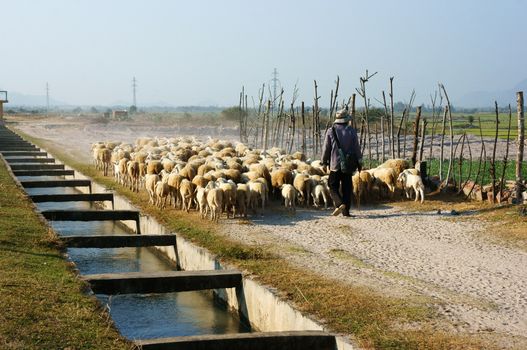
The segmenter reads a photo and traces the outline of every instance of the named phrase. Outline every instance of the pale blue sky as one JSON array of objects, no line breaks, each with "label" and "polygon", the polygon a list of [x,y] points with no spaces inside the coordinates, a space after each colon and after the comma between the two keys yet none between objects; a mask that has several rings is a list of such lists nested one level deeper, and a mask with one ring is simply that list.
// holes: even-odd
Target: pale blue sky
[{"label": "pale blue sky", "polygon": [[380,98],[381,90],[388,88],[388,77],[395,76],[396,100],[406,100],[414,87],[417,93],[417,102],[427,102],[438,81],[443,82],[453,97],[473,91],[509,89],[527,77],[527,0],[459,0],[425,1],[421,0],[333,1],[243,1],[239,0],[179,1],[150,1],[0,0],[1,21],[0,88],[23,93],[43,95],[46,81],[50,84],[52,97],[73,104],[110,104],[120,101],[131,103],[131,77],[138,78],[138,104],[164,102],[176,105],[236,105],[241,86],[245,85],[250,95],[256,96],[258,87],[271,79],[272,69],[276,67],[289,99],[296,80],[300,90],[300,98],[312,104],[313,79],[317,79],[322,102],[326,104],[337,73],[341,78],[341,96],[351,94],[358,85],[360,75],[367,69],[378,72],[369,85],[370,96]]}]

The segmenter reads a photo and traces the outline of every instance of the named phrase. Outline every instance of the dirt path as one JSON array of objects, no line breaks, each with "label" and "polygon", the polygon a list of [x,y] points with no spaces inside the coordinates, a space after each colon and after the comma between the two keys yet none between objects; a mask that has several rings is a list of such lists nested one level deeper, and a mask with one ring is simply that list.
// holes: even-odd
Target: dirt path
[{"label": "dirt path", "polygon": [[331,217],[328,212],[319,212],[311,210],[299,210],[295,215],[280,211],[267,212],[265,217],[253,221],[255,225],[247,225],[244,230],[234,229],[235,222],[226,223],[225,234],[240,240],[257,244],[271,244],[276,246],[280,253],[297,264],[350,284],[361,284],[395,296],[411,296],[422,295],[432,298],[442,306],[440,313],[451,321],[454,328],[468,332],[494,333],[522,337],[527,333],[527,252],[509,248],[486,241],[481,234],[487,226],[479,220],[454,221],[449,214],[407,212],[387,206],[357,210],[353,218]]},{"label": "dirt path", "polygon": [[[236,220],[223,221],[223,234],[250,244],[264,244],[276,246],[276,251],[295,264],[347,283],[364,285],[383,293],[399,296],[431,298],[439,306],[438,313],[450,322],[441,322],[438,327],[464,332],[477,333],[484,337],[498,338],[502,347],[527,348],[527,251],[508,247],[485,238],[491,226],[478,219],[457,217],[433,212],[406,212],[386,204],[354,212],[354,218],[331,217],[327,211],[299,209],[294,215],[280,209],[266,211],[264,217],[256,217],[248,223],[241,224]],[[52,123],[42,122],[20,123],[17,127],[29,134],[50,140],[66,148],[85,161],[90,161],[89,145],[95,141],[106,140],[132,142],[139,136],[173,136],[176,131],[149,127],[129,126],[117,128],[57,120]],[[197,136],[206,136],[207,129],[196,129]],[[231,136],[229,130],[225,136]]]}]

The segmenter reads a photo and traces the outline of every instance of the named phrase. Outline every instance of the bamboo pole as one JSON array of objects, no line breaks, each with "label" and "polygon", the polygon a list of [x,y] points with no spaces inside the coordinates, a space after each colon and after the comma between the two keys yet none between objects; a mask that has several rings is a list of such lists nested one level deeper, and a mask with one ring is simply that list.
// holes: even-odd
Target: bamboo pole
[{"label": "bamboo pole", "polygon": [[301,104],[301,110],[302,130],[302,147],[301,145],[302,152],[305,156],[306,152],[306,133],[305,114],[305,110],[304,101],[302,101]]},{"label": "bamboo pole", "polygon": [[375,123],[375,143],[376,153],[376,157],[377,163],[379,160],[379,147],[378,130],[378,123]]},{"label": "bamboo pole", "polygon": [[[257,115],[256,126],[255,145],[256,148],[258,148],[259,142],[258,144],[259,136],[259,123],[261,116],[261,112],[263,104],[263,100],[265,88],[265,84],[263,84],[261,90],[260,89],[259,102]],[[263,133],[263,128],[262,130],[262,135]]]},{"label": "bamboo pole", "polygon": [[[382,94],[383,100],[384,114],[389,125],[391,118],[389,115],[386,100],[385,91],[383,89]],[[390,132],[388,134],[388,139],[389,147],[388,152],[389,150],[389,154],[392,154],[392,136]],[[385,141],[384,140],[384,132],[383,133],[383,157],[382,155],[383,162],[385,161],[384,146]],[[384,122],[383,124],[382,131],[384,131],[384,126]]]},{"label": "bamboo pole", "polygon": [[449,108],[448,105],[446,105],[444,111],[442,125],[441,139],[440,146],[440,150],[439,169],[439,173],[440,181],[444,180],[443,179],[443,172],[444,152],[444,142],[446,127],[446,121]]},{"label": "bamboo pole", "polygon": [[[385,121],[384,116],[381,116],[381,135],[382,145],[381,152],[382,150],[381,158],[383,164],[385,161],[385,126],[384,128]],[[383,94],[384,96],[384,93]]]},{"label": "bamboo pole", "polygon": [[[464,132],[461,138],[461,147],[460,154],[458,162],[458,168],[459,166],[458,173],[459,175],[458,186],[461,191],[462,175],[463,157],[465,141],[466,137],[466,132]],[[459,145],[459,140],[458,143]]]},{"label": "bamboo pole", "polygon": [[507,164],[508,162],[510,133],[511,131],[512,112],[510,104],[509,105],[509,110],[508,129],[506,147],[506,151],[503,162],[502,174],[501,175],[499,187],[500,198],[500,202],[503,197],[504,180]]},{"label": "bamboo pole", "polygon": [[267,151],[268,147],[269,127],[269,122],[271,110],[271,101],[269,98],[267,105],[267,109],[266,111],[264,120],[266,121],[265,126],[264,148],[264,151]]},{"label": "bamboo pole", "polygon": [[417,153],[419,141],[419,127],[421,115],[421,106],[417,107],[414,129],[414,139],[412,155],[411,159],[412,163],[415,167],[417,160]]},{"label": "bamboo pole", "polygon": [[475,179],[471,188],[469,192],[466,196],[466,198],[470,198],[470,196],[474,189],[478,181],[480,175],[482,160],[486,157],[485,144],[483,139],[481,122],[481,118],[479,116],[478,118],[480,134],[481,148],[478,165],[478,168]]},{"label": "bamboo pole", "polygon": [[517,108],[518,130],[518,149],[517,153],[515,175],[516,179],[516,183],[515,188],[517,204],[522,204],[522,191],[523,187],[522,182],[522,168],[524,148],[525,132],[524,102],[523,96],[523,92],[517,92]]},{"label": "bamboo pole", "polygon": [[421,163],[423,160],[424,147],[426,131],[427,121],[425,117],[423,120],[421,131],[421,138],[420,143],[421,141],[420,147],[419,156],[418,158]]},{"label": "bamboo pole", "polygon": [[351,113],[352,121],[355,125],[352,126],[355,128],[356,128],[356,95],[354,92],[351,97]]},{"label": "bamboo pole", "polygon": [[495,134],[493,148],[492,158],[490,166],[490,172],[492,179],[492,203],[495,203],[496,195],[496,166],[495,162],[496,154],[497,143],[498,133],[499,117],[499,113],[497,101],[495,101]]},{"label": "bamboo pole", "polygon": [[392,159],[395,159],[395,149],[394,128],[394,106],[393,85],[393,81],[394,77],[390,77],[390,95],[389,93],[390,99],[390,127],[391,147],[391,153]]},{"label": "bamboo pole", "polygon": [[293,103],[291,103],[291,136],[289,145],[289,149],[288,153],[292,154],[293,145],[295,136],[296,128],[295,111]]},{"label": "bamboo pole", "polygon": [[406,107],[403,111],[403,113],[400,121],[399,126],[397,133],[397,158],[400,158],[401,156],[401,149],[400,134],[404,120],[405,120],[406,110],[407,112]]},{"label": "bamboo pole", "polygon": [[450,153],[449,166],[447,172],[446,180],[444,188],[446,189],[448,187],[448,183],[450,179],[450,175],[452,171],[454,157],[453,150],[454,144],[453,123],[452,115],[451,110],[451,106],[448,95],[444,86],[442,85],[441,85],[446,98],[448,107],[449,123],[450,145]]}]

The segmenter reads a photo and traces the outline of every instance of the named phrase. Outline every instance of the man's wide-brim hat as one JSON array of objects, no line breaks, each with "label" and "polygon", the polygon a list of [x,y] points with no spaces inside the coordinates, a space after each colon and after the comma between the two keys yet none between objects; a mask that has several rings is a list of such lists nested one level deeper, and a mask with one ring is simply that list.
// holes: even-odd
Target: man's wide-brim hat
[{"label": "man's wide-brim hat", "polygon": [[334,122],[335,123],[344,123],[349,121],[350,120],[350,116],[347,109],[345,107],[344,109],[338,110],[336,113],[336,118]]}]

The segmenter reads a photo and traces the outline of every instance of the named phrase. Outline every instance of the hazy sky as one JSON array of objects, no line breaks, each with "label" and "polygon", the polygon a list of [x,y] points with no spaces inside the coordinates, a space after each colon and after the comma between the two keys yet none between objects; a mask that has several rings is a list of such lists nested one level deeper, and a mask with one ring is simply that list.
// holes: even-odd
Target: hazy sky
[{"label": "hazy sky", "polygon": [[297,80],[301,98],[312,104],[314,78],[318,80],[322,103],[326,104],[337,75],[341,76],[341,96],[350,95],[359,84],[359,77],[366,70],[379,73],[368,83],[371,96],[380,98],[381,90],[388,88],[388,77],[395,76],[395,100],[407,100],[411,90],[415,87],[418,102],[427,102],[438,81],[445,83],[451,97],[473,91],[508,89],[527,77],[527,0],[446,0],[426,1],[422,0],[262,1],[223,0],[195,1],[36,0],[0,0],[1,21],[0,88],[28,94],[44,95],[46,81],[50,84],[51,94],[55,99],[73,104],[111,104],[117,102],[132,103],[131,80],[134,75],[138,81],[138,105],[161,102],[177,105],[237,105],[239,91],[244,84],[249,94],[256,97],[260,85],[270,81],[273,68],[278,68],[280,80],[289,98]]}]

